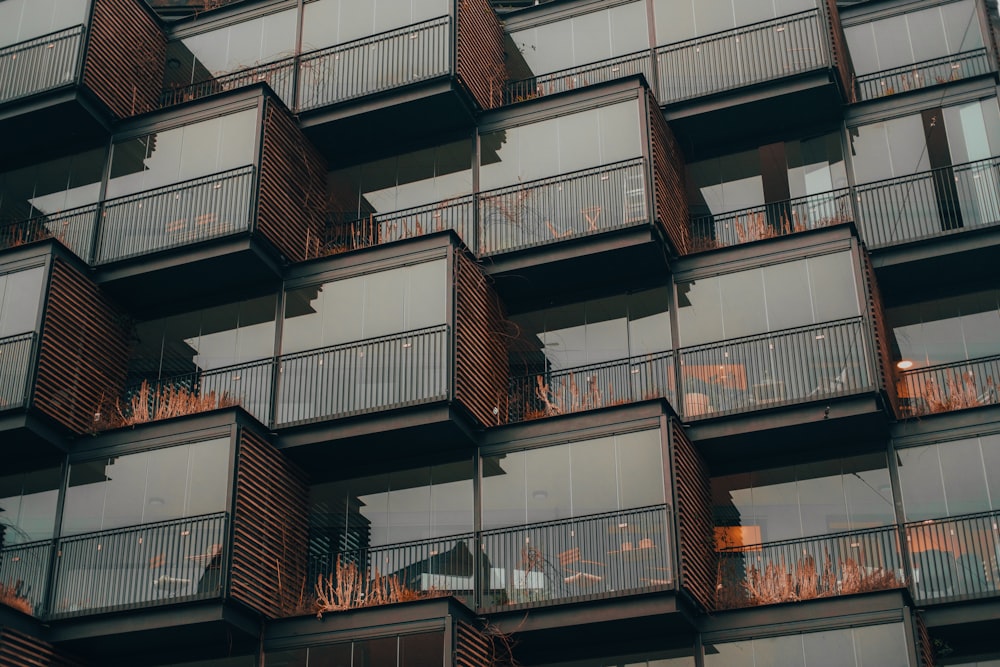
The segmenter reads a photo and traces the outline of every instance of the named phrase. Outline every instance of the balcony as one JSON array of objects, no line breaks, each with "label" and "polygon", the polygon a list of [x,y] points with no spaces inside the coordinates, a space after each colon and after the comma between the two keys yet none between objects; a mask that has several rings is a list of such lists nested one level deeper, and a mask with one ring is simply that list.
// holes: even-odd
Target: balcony
[{"label": "balcony", "polygon": [[1000,596],[1000,574],[996,556],[1000,551],[1000,533],[997,528],[998,513],[994,511],[905,524],[903,528],[912,563],[912,586],[915,600],[921,604],[933,604]]},{"label": "balcony", "polygon": [[990,73],[993,67],[985,47],[948,56],[922,61],[909,65],[876,72],[857,77],[858,101],[866,101],[970,78]]},{"label": "balcony", "polygon": [[691,221],[691,238],[689,250],[695,252],[711,250],[791,235],[802,232],[847,223],[854,219],[850,190],[845,188],[814,195],[761,205],[736,211],[704,216],[692,216]]},{"label": "balcony", "polygon": [[508,82],[504,92],[504,105],[512,104],[544,96],[552,95],[621,78],[642,74],[648,82],[652,82],[650,51],[644,50],[635,53],[532,77]]},{"label": "balcony", "polygon": [[887,527],[839,533],[817,537],[726,548],[719,550],[719,579],[716,602],[716,610],[734,609],[871,592],[905,587],[908,580],[900,547],[898,527]]},{"label": "balcony", "polygon": [[7,64],[0,72],[0,105],[76,82],[78,73],[78,62],[83,32],[83,25],[56,32],[0,49],[0,61]]},{"label": "balcony", "polygon": [[1000,355],[985,358],[942,364],[899,372],[898,391],[903,417],[916,417],[1000,403]]}]

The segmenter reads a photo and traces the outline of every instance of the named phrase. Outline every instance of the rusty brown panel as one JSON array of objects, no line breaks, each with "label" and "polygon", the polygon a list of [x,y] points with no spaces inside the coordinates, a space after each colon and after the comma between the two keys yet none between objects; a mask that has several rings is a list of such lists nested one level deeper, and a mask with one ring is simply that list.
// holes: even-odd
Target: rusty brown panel
[{"label": "rusty brown panel", "polygon": [[324,239],[326,201],[326,165],[322,157],[302,133],[290,115],[274,102],[266,103],[260,177],[260,198],[258,212],[258,229],[289,261],[296,262],[315,256]]},{"label": "rusty brown panel", "polygon": [[493,653],[490,641],[475,627],[463,621],[458,621],[456,625],[455,660],[456,667],[481,667],[492,664],[491,658]]},{"label": "rusty brown panel", "polygon": [[838,9],[836,5],[836,0],[825,0],[826,22],[829,32],[832,63],[837,73],[841,89],[845,97],[844,102],[853,103],[857,101],[856,94],[856,84],[853,65],[847,44]]},{"label": "rusty brown panel", "polygon": [[672,132],[667,124],[652,92],[647,92],[647,106],[650,131],[653,168],[655,216],[666,234],[676,253],[682,255],[689,252],[689,214],[685,178],[683,155]]},{"label": "rusty brown panel", "polygon": [[0,664],[4,667],[86,667],[84,663],[60,650],[48,643],[6,627],[0,627]]},{"label": "rusty brown panel", "polygon": [[72,268],[64,260],[56,258],[53,264],[47,308],[44,316],[37,376],[33,400],[34,407],[76,433],[82,434],[95,430],[96,413],[110,408],[123,390],[129,357],[129,328],[123,315],[95,284]]},{"label": "rusty brown panel", "polygon": [[717,560],[713,537],[714,529],[709,471],[701,456],[687,437],[680,422],[671,419],[670,426],[672,459],[676,490],[675,509],[680,551],[680,581],[683,588],[704,610],[710,611],[714,609],[717,578]]},{"label": "rusty brown panel", "polygon": [[456,322],[456,378],[455,397],[482,425],[489,426],[506,423],[508,414],[509,372],[508,354],[503,333],[506,319],[502,303],[486,276],[465,252],[457,251],[455,256],[457,317]]},{"label": "rusty brown panel", "polygon": [[915,625],[918,657],[920,663],[920,667],[934,667],[935,663],[935,658],[932,641],[929,634],[927,627],[922,615],[918,612],[914,612],[913,616]]},{"label": "rusty brown panel", "polygon": [[880,388],[886,392],[894,415],[900,415],[896,374],[890,351],[889,331],[885,319],[884,304],[872,262],[866,247],[862,244],[860,250],[868,313],[871,324]]},{"label": "rusty brown panel", "polygon": [[469,91],[481,109],[496,108],[503,105],[503,92],[508,76],[505,60],[503,27],[488,0],[459,0],[458,5],[457,47],[456,52],[457,69],[456,77]]},{"label": "rusty brown panel", "polygon": [[93,15],[84,66],[83,83],[120,119],[157,109],[163,83],[166,57],[166,37],[154,18],[141,5],[141,0],[95,0]]},{"label": "rusty brown panel", "polygon": [[305,474],[261,437],[244,428],[241,432],[237,466],[232,575],[230,584],[231,596],[269,618],[278,618],[299,612],[311,595],[314,584],[306,582],[308,543],[307,524],[308,488]]}]

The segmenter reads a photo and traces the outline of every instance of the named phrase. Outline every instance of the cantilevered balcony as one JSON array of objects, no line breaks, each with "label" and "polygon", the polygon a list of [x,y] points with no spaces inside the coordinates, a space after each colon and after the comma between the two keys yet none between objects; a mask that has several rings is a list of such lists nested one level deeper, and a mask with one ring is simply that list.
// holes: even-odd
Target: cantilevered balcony
[{"label": "cantilevered balcony", "polygon": [[1000,224],[1000,158],[994,157],[986,159],[855,186],[861,236],[872,250],[994,226]]},{"label": "cantilevered balcony", "polygon": [[904,558],[901,553],[898,527],[892,526],[768,543],[724,548],[719,551],[719,580],[716,602],[716,610],[732,609],[886,590],[905,587],[908,581]]},{"label": "cantilevered balcony", "polygon": [[651,56],[649,50],[643,50],[627,55],[610,58],[596,62],[507,82],[504,92],[504,104],[512,104],[536,98],[560,93],[621,78],[642,74],[651,82]]},{"label": "cantilevered balcony", "polygon": [[993,356],[924,367],[899,372],[898,391],[903,417],[915,417],[1000,403],[1000,357]]},{"label": "cantilevered balcony", "polygon": [[945,84],[949,82],[972,78],[989,73],[994,69],[985,47],[951,55],[917,62],[913,64],[889,69],[863,75],[857,77],[858,100],[864,101]]}]

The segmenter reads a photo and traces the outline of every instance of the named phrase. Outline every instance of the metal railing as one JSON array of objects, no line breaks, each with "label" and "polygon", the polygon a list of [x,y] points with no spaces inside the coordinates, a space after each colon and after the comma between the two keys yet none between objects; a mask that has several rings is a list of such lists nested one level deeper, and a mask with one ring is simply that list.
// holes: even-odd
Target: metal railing
[{"label": "metal railing", "polygon": [[36,335],[33,331],[0,339],[0,411],[23,407],[29,395],[29,380],[32,374],[34,344]]},{"label": "metal railing", "polygon": [[415,237],[450,229],[455,231],[466,244],[471,246],[475,237],[475,204],[473,195],[466,195],[431,204],[385,213],[373,213],[359,219],[356,213],[333,213],[328,216],[327,237],[318,255],[335,254]]},{"label": "metal railing", "polygon": [[8,606],[13,606],[24,612],[40,617],[45,613],[44,607],[47,591],[47,584],[49,573],[49,565],[53,544],[52,539],[28,543],[14,544],[0,548],[0,590]]},{"label": "metal railing", "polygon": [[487,613],[518,607],[538,606],[574,600],[612,598],[648,590],[674,589],[677,583],[672,555],[673,544],[671,509],[665,505],[632,509],[485,531],[481,535],[481,551],[489,569],[481,578],[482,584],[480,610]]},{"label": "metal railing", "polygon": [[197,517],[165,521],[62,538],[58,540],[50,617],[56,618],[222,597],[224,593],[228,517],[225,512]]},{"label": "metal railing", "polygon": [[504,104],[510,104],[597,84],[641,73],[652,83],[650,50],[645,50],[631,54],[611,58],[600,61],[507,83],[504,93]]},{"label": "metal railing", "polygon": [[620,162],[488,191],[479,195],[480,225],[478,242],[480,255],[487,256],[547,244],[621,228],[646,224],[650,222],[647,206],[646,164],[643,158]]},{"label": "metal railing", "polygon": [[1000,224],[1000,156],[855,186],[861,235],[871,249],[959,232],[968,229]]},{"label": "metal railing", "polygon": [[860,76],[856,78],[859,94],[859,99],[864,101],[959,80],[990,73],[991,66],[986,49],[982,48],[951,55],[922,61],[912,64]]},{"label": "metal railing", "polygon": [[681,372],[684,389],[682,412],[686,420],[718,416],[858,393],[875,390],[875,381],[871,369],[871,347],[864,317],[852,318],[755,335],[680,349]]},{"label": "metal railing", "polygon": [[251,230],[254,166],[244,166],[236,169],[106,201],[103,205],[94,263],[103,264]]},{"label": "metal railing", "polygon": [[566,369],[545,371],[511,378],[510,383],[509,419],[511,423],[663,397],[674,403],[673,354],[669,351],[638,357]]},{"label": "metal railing", "polygon": [[906,587],[907,581],[904,559],[901,554],[898,527],[893,526],[753,545],[741,545],[719,550],[719,579],[716,604],[719,610],[796,601]]},{"label": "metal railing", "polygon": [[830,66],[826,33],[816,8],[806,11],[661,47],[657,51],[660,103],[667,104],[776,79]]},{"label": "metal railing", "polygon": [[451,342],[450,329],[446,324],[433,327],[297,353],[284,355],[278,360],[279,386],[276,401],[275,426],[283,427],[326,419],[366,413],[446,399],[450,392],[449,374]]},{"label": "metal railing", "polygon": [[267,83],[288,108],[294,108],[294,77],[296,65],[296,58],[291,57],[264,64],[216,75],[209,79],[182,86],[166,88],[161,95],[161,106],[166,107],[251,85],[262,82]]},{"label": "metal railing", "polygon": [[305,111],[372,94],[450,73],[452,40],[451,19],[445,16],[302,55],[299,63],[298,110]]},{"label": "metal railing", "polygon": [[921,603],[935,603],[995,596],[1000,595],[1000,531],[998,527],[1000,512],[992,511],[956,517],[907,523],[904,528],[912,566],[912,580],[914,599]]},{"label": "metal railing", "polygon": [[850,189],[844,188],[827,192],[713,215],[691,217],[691,251],[701,251],[744,244],[849,222],[854,219]]},{"label": "metal railing", "polygon": [[899,372],[898,392],[904,416],[918,416],[1000,403],[1000,355],[937,365]]},{"label": "metal railing", "polygon": [[29,40],[0,49],[0,104],[76,82],[84,26],[76,26]]},{"label": "metal railing", "polygon": [[52,238],[57,239],[78,256],[86,261],[90,259],[93,243],[93,234],[99,208],[97,203],[53,213],[40,215],[0,226],[0,248],[7,248]]}]

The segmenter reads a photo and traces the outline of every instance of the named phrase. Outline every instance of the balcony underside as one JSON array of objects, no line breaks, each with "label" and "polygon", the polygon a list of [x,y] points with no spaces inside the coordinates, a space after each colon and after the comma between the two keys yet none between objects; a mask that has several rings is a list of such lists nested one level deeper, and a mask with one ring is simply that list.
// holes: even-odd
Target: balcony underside
[{"label": "balcony underside", "polygon": [[685,428],[687,435],[696,445],[715,475],[745,469],[750,465],[757,468],[767,467],[766,462],[772,460],[778,465],[788,461],[790,456],[801,456],[813,452],[829,451],[829,447],[836,447],[838,452],[846,452],[845,447],[855,446],[861,451],[883,447],[889,432],[889,421],[877,394],[858,395],[699,421]]},{"label": "balcony underside", "polygon": [[139,317],[161,313],[164,304],[188,301],[192,297],[207,297],[214,293],[223,294],[266,287],[276,288],[280,283],[280,266],[269,247],[245,235],[201,243],[195,246],[185,246],[102,267],[97,271],[96,281],[134,316]]},{"label": "balcony underside", "polygon": [[923,617],[933,638],[941,640],[946,645],[960,651],[963,656],[989,655],[995,657],[997,648],[996,638],[1000,628],[1000,600],[993,599],[971,602],[967,601],[956,604],[930,607],[923,612]]},{"label": "balcony underside", "polygon": [[669,268],[666,256],[666,247],[650,225],[642,226],[570,240],[488,258],[482,261],[483,270],[496,280],[495,286],[505,303],[513,310],[549,304],[554,296],[595,288],[610,288],[614,286],[641,284],[645,279],[665,277]]},{"label": "balcony underside", "polygon": [[204,660],[254,652],[259,644],[260,622],[253,614],[234,602],[210,602],[105,615],[52,623],[44,639],[68,651],[90,660],[95,664],[118,664],[143,665],[154,661],[158,664],[196,659]]},{"label": "balcony underside", "polygon": [[0,414],[0,455],[5,461],[5,467],[11,465],[11,460],[30,466],[39,462],[58,458],[65,455],[68,445],[64,429],[53,424],[46,418],[32,411],[18,410]]},{"label": "balcony underside", "polygon": [[413,144],[416,139],[463,129],[471,130],[475,124],[472,101],[452,77],[442,77],[379,94],[300,114],[300,125],[306,135],[333,165],[342,162],[356,160],[357,155],[375,155],[397,150],[400,145]]},{"label": "balcony underside", "polygon": [[373,461],[416,458],[450,450],[469,449],[473,444],[473,424],[463,411],[445,402],[367,414],[350,418],[334,419],[280,431],[275,446],[306,470],[338,472],[346,466],[369,464]]},{"label": "balcony underside", "polygon": [[89,146],[107,139],[110,134],[110,125],[105,116],[80,88],[65,88],[11,103],[0,110],[0,135],[4,138],[3,149],[0,153],[0,171],[37,161],[42,156],[52,154],[64,154],[70,152],[67,148],[73,146]]},{"label": "balcony underside", "polygon": [[794,77],[767,82],[754,86],[704,97],[665,107],[664,114],[689,162],[732,151],[732,144],[744,144],[749,141],[756,145],[764,144],[772,136],[776,140],[825,123],[838,124],[842,102],[838,88],[832,80],[832,70],[820,69]]}]

